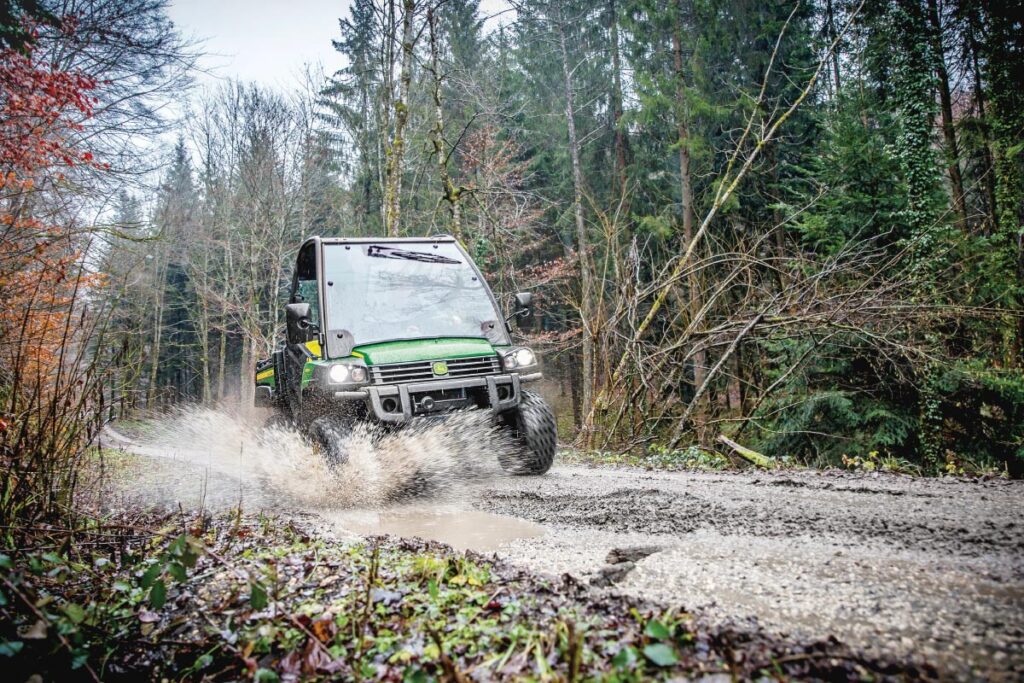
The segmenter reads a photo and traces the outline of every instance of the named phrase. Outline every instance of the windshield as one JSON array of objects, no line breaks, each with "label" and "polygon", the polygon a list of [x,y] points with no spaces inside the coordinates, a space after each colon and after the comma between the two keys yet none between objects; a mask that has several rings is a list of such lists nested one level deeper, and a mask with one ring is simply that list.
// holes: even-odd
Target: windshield
[{"label": "windshield", "polygon": [[[485,284],[454,243],[432,243],[324,245],[324,278],[328,314],[327,323],[332,330],[349,330],[356,345],[390,340],[441,337],[486,337],[481,325],[496,322],[499,318]],[[503,329],[503,324],[496,324],[494,329]]]}]

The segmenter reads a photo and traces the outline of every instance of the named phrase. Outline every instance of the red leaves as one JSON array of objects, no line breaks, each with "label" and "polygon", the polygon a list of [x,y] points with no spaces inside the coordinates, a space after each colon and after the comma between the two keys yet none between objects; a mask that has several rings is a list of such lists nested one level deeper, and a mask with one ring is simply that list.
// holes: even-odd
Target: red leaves
[{"label": "red leaves", "polygon": [[67,132],[79,130],[81,121],[91,116],[95,98],[86,93],[96,88],[96,80],[81,73],[61,71],[37,62],[31,49],[27,54],[8,49],[0,52],[0,157],[0,166],[6,174],[13,173],[23,177],[47,170],[50,166],[60,163],[73,166],[76,158],[91,163],[92,154],[78,154],[66,139]]},{"label": "red leaves", "polygon": [[[67,317],[77,291],[83,291],[93,283],[89,276],[82,277],[79,251],[69,226],[47,226],[31,214],[31,206],[22,197],[29,192],[45,192],[64,179],[61,169],[84,164],[98,169],[106,166],[96,163],[91,152],[77,149],[69,138],[93,112],[95,80],[81,73],[62,71],[38,58],[29,45],[28,51],[0,50],[0,226],[4,226],[0,249],[0,336],[13,342],[0,349],[4,365],[25,369],[21,376],[41,378],[53,370],[54,352],[66,329]],[[72,30],[73,25],[62,26],[62,30]]]}]

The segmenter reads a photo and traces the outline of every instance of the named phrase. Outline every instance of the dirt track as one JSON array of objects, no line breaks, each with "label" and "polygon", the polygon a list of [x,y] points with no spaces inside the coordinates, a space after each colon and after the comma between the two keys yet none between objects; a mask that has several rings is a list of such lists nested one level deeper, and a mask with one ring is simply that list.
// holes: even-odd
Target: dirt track
[{"label": "dirt track", "polygon": [[607,554],[614,548],[655,545],[661,550],[640,560],[612,588],[725,619],[754,618],[767,629],[821,638],[832,636],[872,652],[924,658],[954,677],[1018,680],[1024,675],[1024,532],[1021,522],[1024,485],[1000,480],[977,482],[831,473],[725,474],[651,473],[634,470],[561,467],[543,479],[518,479],[483,489],[474,504],[481,509],[531,520],[547,528],[542,537],[516,540],[502,547],[500,554],[545,572],[564,573],[599,582]]},{"label": "dirt track", "polygon": [[[868,653],[926,660],[954,679],[1024,679],[1024,482],[920,479],[885,475],[801,472],[769,473],[654,473],[641,470],[557,466],[545,477],[512,478],[494,474],[461,486],[455,498],[440,490],[434,498],[395,508],[324,510],[293,504],[246,468],[205,457],[190,444],[171,453],[138,446],[131,449],[145,457],[140,476],[131,476],[131,497],[221,508],[243,503],[246,509],[271,508],[279,513],[290,508],[337,537],[381,533],[428,538],[497,555],[543,573],[572,576],[579,581],[648,598],[724,621],[755,621],[770,631],[814,639],[833,636]],[[643,546],[654,552],[629,564],[607,564],[609,551]]]}]

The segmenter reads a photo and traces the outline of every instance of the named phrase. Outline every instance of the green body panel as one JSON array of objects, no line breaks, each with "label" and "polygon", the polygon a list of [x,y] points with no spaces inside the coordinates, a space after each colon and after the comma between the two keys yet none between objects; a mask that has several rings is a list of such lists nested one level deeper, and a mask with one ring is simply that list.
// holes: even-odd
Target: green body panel
[{"label": "green body panel", "polygon": [[[314,365],[328,365],[331,363],[315,359],[307,359],[303,367],[301,379],[301,387],[305,388],[312,379],[314,370]],[[256,386],[268,386],[276,390],[276,379],[275,372],[271,369],[258,374],[263,376],[259,377],[255,381]]]},{"label": "green body panel", "polygon": [[306,361],[303,367],[301,382],[301,388],[305,388],[310,382],[313,376],[315,365],[330,365],[331,363],[319,360],[310,359]]},{"label": "green body panel", "polygon": [[464,338],[406,340],[356,346],[353,352],[354,356],[362,358],[368,366],[429,360],[447,360],[470,357],[497,355],[493,345],[485,339]]}]

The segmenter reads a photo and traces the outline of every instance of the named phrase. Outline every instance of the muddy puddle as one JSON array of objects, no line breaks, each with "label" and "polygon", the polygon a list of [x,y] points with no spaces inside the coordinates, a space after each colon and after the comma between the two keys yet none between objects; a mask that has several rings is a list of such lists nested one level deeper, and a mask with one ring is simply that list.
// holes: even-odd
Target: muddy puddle
[{"label": "muddy puddle", "polygon": [[340,529],[363,535],[389,535],[435,541],[447,544],[458,550],[472,550],[480,552],[494,552],[511,541],[541,537],[545,532],[544,527],[528,521],[502,515],[474,510],[452,509],[424,506],[411,506],[399,508],[375,511],[353,510],[331,513],[325,517]]},{"label": "muddy puddle", "polygon": [[398,432],[382,433],[359,427],[342,444],[350,459],[343,465],[332,466],[293,429],[264,428],[258,420],[205,409],[191,409],[150,421],[142,433],[130,436],[108,428],[110,442],[140,457],[130,485],[139,494],[143,487],[154,503],[185,504],[199,500],[197,507],[216,509],[242,505],[248,509],[291,508],[321,515],[338,533],[360,535],[390,535],[442,542],[460,550],[492,551],[511,541],[542,536],[545,528],[535,523],[500,514],[469,509],[477,484],[501,482],[506,476],[497,465],[498,453],[514,447],[505,433],[494,428],[487,416],[473,413],[457,414],[444,423],[412,427]]}]

